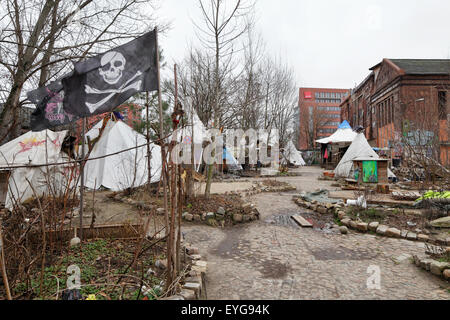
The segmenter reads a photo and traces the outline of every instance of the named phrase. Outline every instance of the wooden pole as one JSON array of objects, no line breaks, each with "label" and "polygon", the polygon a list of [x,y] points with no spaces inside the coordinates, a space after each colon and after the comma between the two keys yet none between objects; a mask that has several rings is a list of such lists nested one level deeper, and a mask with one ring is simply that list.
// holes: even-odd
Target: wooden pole
[{"label": "wooden pole", "polygon": [[[161,144],[162,164],[161,176],[163,180],[164,207],[165,215],[165,235],[168,235],[169,229],[169,221],[168,212],[167,208],[168,208],[167,192],[166,169],[166,160],[165,141],[163,140]],[[164,136],[164,132],[163,121],[164,123],[162,108],[161,88],[160,81],[160,62],[159,58],[158,35],[158,30],[155,26],[155,34],[156,42],[155,40],[156,48],[157,71],[158,91],[158,103],[160,126],[160,138],[162,139]]]},{"label": "wooden pole", "polygon": [[[170,206],[171,210],[170,223],[170,228],[168,244],[169,249],[168,252],[168,283],[172,283],[172,282],[176,277],[176,270],[175,233],[175,226],[176,222],[175,219],[177,203],[177,165],[173,163],[172,159],[171,154],[169,154],[170,184]],[[177,88],[176,67],[176,63],[174,66],[175,96],[174,103],[174,112],[175,120],[177,116],[176,112],[178,109]],[[178,126],[176,122],[173,122],[173,132],[176,132]],[[174,151],[172,147],[170,149],[170,153]],[[178,141],[178,135],[177,138]]]},{"label": "wooden pole", "polygon": [[0,262],[2,275],[5,288],[6,294],[8,300],[12,300],[12,297],[10,291],[9,284],[6,271],[6,267],[4,255],[4,248],[2,235],[1,218],[0,220]]},{"label": "wooden pole", "polygon": [[[176,166],[178,170],[176,170],[177,174],[176,181],[178,184],[178,197],[174,199],[177,203],[178,225],[177,240],[176,244],[175,257],[175,263],[174,278],[176,275],[180,270],[180,264],[181,260],[180,258],[181,236],[181,190],[182,192],[181,183],[181,176],[182,166],[178,163]],[[178,103],[178,94],[177,71],[177,66],[175,63],[174,68],[174,73],[175,95],[175,107]],[[180,143],[183,143],[183,137],[182,135]],[[183,124],[183,116],[180,120]],[[183,129],[183,125],[181,126]]]},{"label": "wooden pole", "polygon": [[80,187],[80,212],[79,210],[80,216],[80,229],[79,236],[81,242],[83,239],[83,220],[84,198],[84,181],[85,151],[85,135],[86,119],[87,118],[83,117],[82,126],[82,159],[80,169],[80,175],[81,180]]},{"label": "wooden pole", "polygon": [[[163,181],[164,208],[165,216],[165,234],[167,238],[167,269],[168,267],[167,277],[165,285],[165,292],[171,284],[172,280],[171,267],[171,254],[172,256],[171,247],[171,243],[169,233],[168,198],[167,200],[167,187],[166,164],[167,159],[166,157],[165,142],[163,139],[161,145],[162,163],[162,167],[161,174]],[[155,36],[157,68],[158,94],[158,107],[159,111],[160,131],[160,138],[162,139],[164,136],[164,128],[163,123],[164,121],[162,107],[161,88],[160,73],[159,46],[158,45],[158,30],[156,26],[155,31]]]},{"label": "wooden pole", "polygon": [[[189,197],[193,197],[194,195],[194,182],[193,178],[195,169],[195,147],[194,126],[194,114],[193,97],[191,96],[189,100],[190,104],[190,109],[191,137],[191,162],[190,169],[187,176],[187,196]],[[200,157],[200,161],[201,163],[201,159]]]}]

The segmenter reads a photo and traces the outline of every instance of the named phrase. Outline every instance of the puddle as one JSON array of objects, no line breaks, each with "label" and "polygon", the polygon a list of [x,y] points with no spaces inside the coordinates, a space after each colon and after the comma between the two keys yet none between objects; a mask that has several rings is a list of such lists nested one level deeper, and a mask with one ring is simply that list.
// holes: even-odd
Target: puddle
[{"label": "puddle", "polygon": [[260,267],[258,269],[261,273],[264,278],[277,279],[281,279],[287,276],[292,270],[292,268],[288,265],[275,260],[263,260],[261,263]]}]

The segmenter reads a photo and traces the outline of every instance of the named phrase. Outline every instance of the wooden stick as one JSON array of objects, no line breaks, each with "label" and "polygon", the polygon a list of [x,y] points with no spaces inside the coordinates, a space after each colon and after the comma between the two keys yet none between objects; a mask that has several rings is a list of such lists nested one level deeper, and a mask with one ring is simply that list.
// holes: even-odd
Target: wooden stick
[{"label": "wooden stick", "polygon": [[166,158],[165,145],[165,141],[162,137],[164,136],[164,132],[163,121],[164,123],[162,108],[161,88],[160,79],[160,62],[159,58],[158,35],[158,30],[155,26],[156,42],[155,40],[156,50],[157,69],[158,91],[158,106],[159,110],[160,130],[160,139],[162,139],[161,147],[162,161],[162,168],[161,172],[163,180],[163,185],[165,218],[166,234],[167,236],[169,229],[169,221],[167,207],[168,209],[167,202],[167,183],[165,174],[166,168]]},{"label": "wooden stick", "polygon": [[[162,168],[161,173],[163,181],[164,206],[165,218],[165,232],[166,238],[169,234],[169,222],[168,209],[167,190],[166,167],[166,161],[165,142],[163,139],[161,145],[162,164]],[[155,37],[157,70],[158,92],[158,107],[159,111],[160,131],[160,138],[164,137],[164,130],[163,123],[164,121],[162,109],[161,87],[160,78],[160,61],[159,57],[158,36],[158,30],[155,26]],[[167,256],[168,262],[167,266],[169,271],[170,266],[169,262],[170,245],[170,237],[168,237],[167,242]],[[168,280],[166,281],[165,290],[169,288],[170,284]],[[168,272],[168,279],[169,280],[170,276],[170,272]]]},{"label": "wooden stick", "polygon": [[7,300],[12,300],[9,284],[6,271],[6,267],[4,255],[4,248],[2,235],[1,218],[0,221],[0,262],[3,280],[6,292]]},{"label": "wooden stick", "polygon": [[43,282],[44,278],[45,260],[46,256],[45,252],[46,248],[46,241],[45,222],[44,213],[41,202],[33,186],[27,177],[26,180],[28,183],[34,195],[34,196],[37,200],[39,207],[41,219],[42,237],[42,253],[41,251],[42,259],[41,264],[40,285],[40,296],[43,296]]},{"label": "wooden stick", "polygon": [[81,242],[83,239],[83,223],[84,193],[84,174],[85,146],[85,133],[86,119],[84,116],[82,123],[82,160],[80,170],[80,177],[81,181],[80,188],[80,208],[79,212],[80,216],[80,233],[79,237]]}]

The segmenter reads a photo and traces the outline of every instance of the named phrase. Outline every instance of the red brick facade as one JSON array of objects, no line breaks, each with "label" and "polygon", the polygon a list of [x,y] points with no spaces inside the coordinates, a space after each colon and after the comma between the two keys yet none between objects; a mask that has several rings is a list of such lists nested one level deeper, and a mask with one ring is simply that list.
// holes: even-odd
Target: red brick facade
[{"label": "red brick facade", "polygon": [[[142,116],[142,111],[144,107],[137,104],[133,104],[129,103],[131,104],[126,104],[122,105],[114,110],[117,111],[124,117],[124,122],[131,127],[134,128],[142,121],[143,121]],[[86,132],[90,130],[92,127],[110,113],[102,113],[104,114],[95,115],[87,118],[86,125]],[[82,132],[82,119],[80,119],[76,122],[75,129],[75,134],[77,138],[81,138]]]},{"label": "red brick facade", "polygon": [[[407,60],[383,59],[383,61],[370,69],[371,73],[358,87],[353,90],[351,96],[341,104],[341,119],[347,119],[353,127],[360,125],[364,127],[367,139],[372,146],[380,148],[390,148],[395,156],[400,157],[405,150],[405,144],[414,145],[414,149],[423,151],[437,159],[446,165],[450,165],[449,128],[449,106],[450,70],[445,71],[450,64],[450,60]],[[427,143],[423,141],[435,141]]]}]

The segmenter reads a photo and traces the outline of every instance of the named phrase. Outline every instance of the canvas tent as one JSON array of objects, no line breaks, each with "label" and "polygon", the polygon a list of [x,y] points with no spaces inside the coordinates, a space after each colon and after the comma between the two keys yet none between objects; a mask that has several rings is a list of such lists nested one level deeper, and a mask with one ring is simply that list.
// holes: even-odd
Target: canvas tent
[{"label": "canvas tent", "polygon": [[230,170],[241,170],[243,169],[241,165],[235,158],[228,150],[226,147],[223,147],[223,160],[225,160],[227,165],[228,166]]},{"label": "canvas tent", "polygon": [[316,140],[317,143],[324,144],[330,144],[347,145],[351,143],[355,138],[357,134],[357,133],[353,131],[350,125],[347,120],[344,120],[339,126],[337,130],[330,136],[322,139]]},{"label": "canvas tent", "polygon": [[3,190],[2,200],[5,204],[5,208],[12,209],[15,203],[21,203],[26,201],[34,196],[30,183],[33,187],[37,195],[41,196],[47,193],[49,185],[56,191],[66,190],[64,187],[69,179],[65,179],[65,167],[61,165],[57,166],[51,166],[14,168],[8,169],[11,166],[36,165],[43,165],[47,163],[59,163],[68,161],[68,157],[61,152],[61,147],[68,131],[54,132],[50,130],[44,130],[37,132],[30,131],[11,141],[1,146],[0,147],[0,171],[7,185],[2,188]]},{"label": "canvas tent", "polygon": [[[336,177],[340,177],[347,178],[352,176],[353,172],[353,160],[360,158],[363,158],[367,160],[374,159],[379,159],[378,155],[372,148],[367,141],[363,133],[359,133],[354,140],[344,155],[339,163],[336,167],[334,171]],[[395,177],[395,176],[388,168],[388,176],[391,177]]]},{"label": "canvas tent", "polygon": [[[91,189],[97,189],[102,186],[115,191],[123,190],[127,188],[140,186],[146,183],[148,179],[147,150],[146,145],[147,141],[145,136],[137,132],[120,120],[116,121],[109,119],[102,134],[99,139],[95,144],[88,159],[92,159],[125,150],[127,151],[103,158],[87,161],[85,168],[85,186]],[[161,151],[159,146],[152,143],[150,146],[151,150],[151,182],[159,181],[161,172]],[[92,139],[98,137],[102,124],[103,119],[93,127],[86,135]],[[126,150],[137,146],[143,146],[136,149]]]},{"label": "canvas tent", "polygon": [[174,131],[174,133],[170,136],[169,140],[188,145],[191,145],[192,141],[192,134],[194,141],[194,160],[196,171],[198,171],[202,162],[203,150],[203,141],[211,141],[206,128],[203,123],[198,116],[194,109],[193,111],[192,109],[193,115],[192,114],[193,122],[191,125],[191,117],[190,110],[186,110],[186,117],[188,120],[189,124],[182,127]]},{"label": "canvas tent", "polygon": [[357,133],[354,131],[352,129],[348,122],[345,119],[339,126],[337,130],[330,136],[322,139],[316,140],[317,143],[321,144],[321,152],[322,164],[328,166],[335,166],[340,160],[345,151],[346,150],[341,150],[348,147],[356,137]]},{"label": "canvas tent", "polygon": [[183,139],[183,142],[187,142],[191,143],[192,132],[194,136],[194,144],[201,144],[205,141],[210,141],[210,138],[207,132],[207,130],[203,123],[200,119],[194,109],[192,119],[193,117],[193,125],[189,123],[191,118],[189,110],[186,113],[187,120],[188,118],[189,125],[183,127],[176,130],[171,138],[179,142]]},{"label": "canvas tent", "polygon": [[285,162],[287,161],[294,165],[298,166],[302,166],[306,165],[305,161],[304,161],[300,151],[297,150],[292,141],[289,141],[286,146],[283,155],[283,161]]}]

